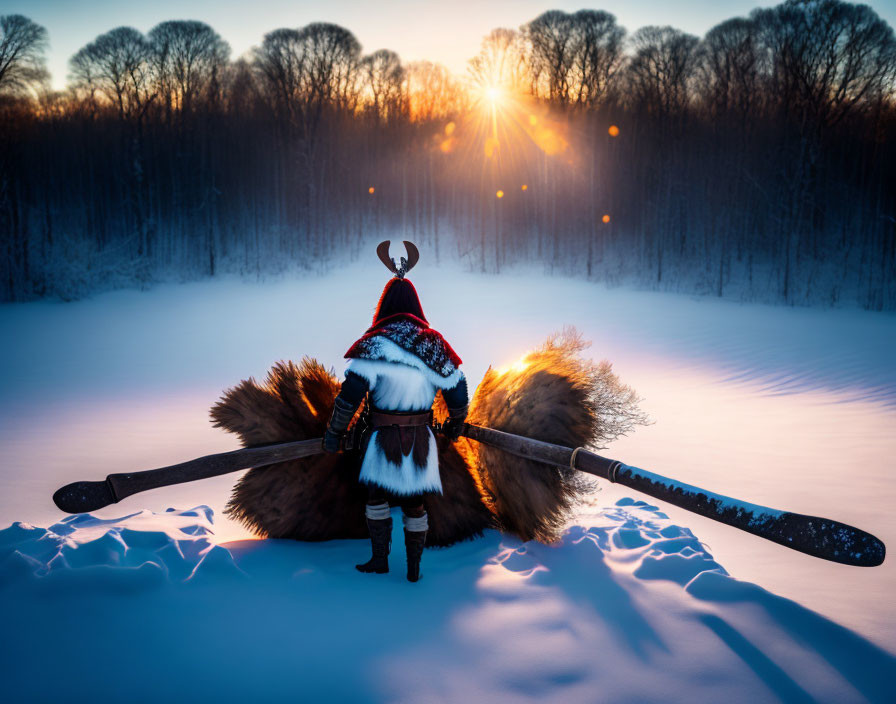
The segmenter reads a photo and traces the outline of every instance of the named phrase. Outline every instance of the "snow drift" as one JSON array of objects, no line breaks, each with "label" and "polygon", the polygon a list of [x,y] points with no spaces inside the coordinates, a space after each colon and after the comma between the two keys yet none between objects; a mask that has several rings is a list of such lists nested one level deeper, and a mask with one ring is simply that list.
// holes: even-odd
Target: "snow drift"
[{"label": "snow drift", "polygon": [[730,577],[689,529],[672,524],[655,506],[627,498],[604,510],[583,513],[555,545],[525,542],[488,530],[482,538],[427,553],[425,580],[408,585],[398,569],[385,576],[359,575],[351,565],[366,547],[357,540],[305,543],[286,540],[253,540],[221,545],[211,543],[212,515],[207,507],[154,514],[146,510],[109,521],[80,514],[43,529],[18,522],[0,532],[0,576],[4,688],[13,701],[53,700],[156,701],[163,697],[201,701],[259,701],[289,697],[309,701],[775,701],[889,701],[894,693],[889,681],[896,659],[850,631],[795,603]]}]

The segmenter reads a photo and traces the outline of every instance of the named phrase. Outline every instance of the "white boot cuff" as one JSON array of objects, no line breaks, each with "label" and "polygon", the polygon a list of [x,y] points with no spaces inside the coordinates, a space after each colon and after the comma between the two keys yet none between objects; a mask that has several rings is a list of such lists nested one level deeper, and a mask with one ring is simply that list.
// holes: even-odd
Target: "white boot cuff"
[{"label": "white boot cuff", "polygon": [[390,508],[388,503],[381,503],[383,504],[370,505],[366,505],[365,512],[366,518],[373,520],[382,520],[390,518]]},{"label": "white boot cuff", "polygon": [[412,517],[405,515],[403,516],[405,530],[412,532],[423,532],[428,530],[428,516],[425,512],[421,517]]}]

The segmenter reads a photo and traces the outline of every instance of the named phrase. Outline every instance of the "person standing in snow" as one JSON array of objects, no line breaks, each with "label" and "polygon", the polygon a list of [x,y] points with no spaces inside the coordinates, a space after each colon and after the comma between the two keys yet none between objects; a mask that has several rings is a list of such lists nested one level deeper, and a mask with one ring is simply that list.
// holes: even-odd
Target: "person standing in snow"
[{"label": "person standing in snow", "polygon": [[345,377],[323,440],[324,449],[329,452],[339,452],[351,420],[366,396],[365,419],[367,429],[361,443],[362,458],[359,481],[368,487],[366,514],[372,549],[372,559],[355,566],[360,572],[387,574],[392,530],[390,500],[402,507],[407,558],[407,579],[413,583],[420,579],[420,564],[428,526],[423,496],[428,493],[442,493],[437,447],[432,427],[432,405],[437,391],[441,390],[448,409],[448,418],[441,431],[452,440],[457,439],[467,414],[469,400],[466,379],[460,368],[461,360],[444,338],[430,326],[423,312],[415,287],[405,276],[420,258],[413,243],[404,241],[409,256],[398,265],[389,257],[389,240],[377,247],[379,258],[395,274],[382,291],[370,329],[348,349]]}]

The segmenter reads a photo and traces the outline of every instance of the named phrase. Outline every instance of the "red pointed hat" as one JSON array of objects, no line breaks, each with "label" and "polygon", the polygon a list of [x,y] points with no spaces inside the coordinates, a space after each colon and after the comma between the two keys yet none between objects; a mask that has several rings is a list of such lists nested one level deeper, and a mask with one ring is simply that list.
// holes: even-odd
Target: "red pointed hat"
[{"label": "red pointed hat", "polygon": [[375,329],[392,320],[404,317],[412,319],[423,327],[428,327],[428,322],[424,314],[416,289],[409,279],[394,277],[385,286],[377,305],[371,329]]}]

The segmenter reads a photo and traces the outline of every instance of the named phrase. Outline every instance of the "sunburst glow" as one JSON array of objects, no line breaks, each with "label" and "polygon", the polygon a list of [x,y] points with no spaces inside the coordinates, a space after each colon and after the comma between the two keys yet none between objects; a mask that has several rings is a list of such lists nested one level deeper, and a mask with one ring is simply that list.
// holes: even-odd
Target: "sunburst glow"
[{"label": "sunburst glow", "polygon": [[[477,146],[481,154],[494,163],[494,167],[506,174],[515,171],[518,178],[525,165],[527,149],[532,145],[547,155],[556,155],[566,151],[569,144],[565,126],[545,112],[519,89],[488,76],[473,75],[468,85],[468,94],[471,98],[471,108],[463,124],[456,127],[463,130],[465,143]],[[443,145],[442,151],[448,151]]]},{"label": "sunburst glow", "polygon": [[532,364],[528,354],[505,366],[498,367],[497,372],[500,376],[510,372],[521,373],[527,369]]}]

